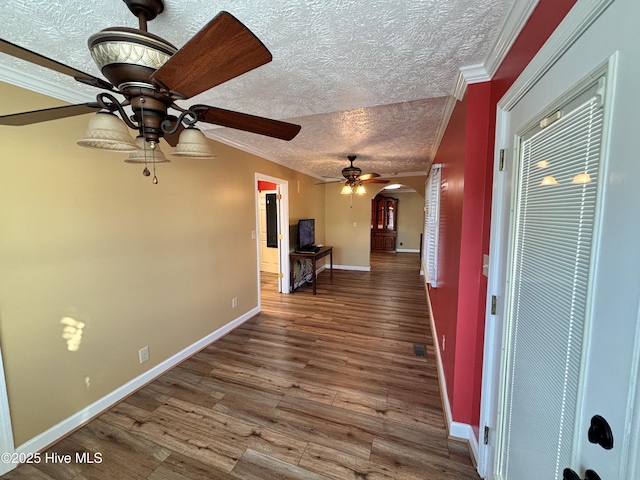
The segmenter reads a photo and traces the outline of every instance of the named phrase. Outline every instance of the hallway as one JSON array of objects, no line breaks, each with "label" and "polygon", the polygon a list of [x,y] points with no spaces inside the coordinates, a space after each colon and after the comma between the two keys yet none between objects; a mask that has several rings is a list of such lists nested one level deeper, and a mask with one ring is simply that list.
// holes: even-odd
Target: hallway
[{"label": "hallway", "polygon": [[[447,439],[424,289],[419,272],[419,255],[411,253],[387,254],[372,254],[372,272],[335,270],[331,281],[327,270],[319,275],[316,297],[307,286],[289,295],[275,294],[275,274],[262,274],[262,313],[149,384],[40,455],[40,464],[24,465],[1,478],[8,479],[52,480],[129,479],[169,480],[182,479],[420,479],[478,479],[465,443]],[[45,453],[70,454],[70,464],[45,462]],[[76,453],[102,459],[99,463],[76,463]],[[426,358],[415,355],[415,347],[426,346]]]}]

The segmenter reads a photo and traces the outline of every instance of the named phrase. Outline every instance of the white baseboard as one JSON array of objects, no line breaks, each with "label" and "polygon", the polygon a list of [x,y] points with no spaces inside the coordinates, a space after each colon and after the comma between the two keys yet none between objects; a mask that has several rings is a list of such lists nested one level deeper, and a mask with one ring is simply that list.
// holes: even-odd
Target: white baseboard
[{"label": "white baseboard", "polygon": [[451,437],[468,441],[470,447],[470,451],[473,456],[473,461],[477,466],[478,452],[478,442],[471,426],[464,423],[453,421],[452,415],[442,360],[438,340],[438,336],[427,286],[427,283],[424,283],[425,290],[429,307],[431,328],[434,341],[434,346],[438,371],[439,387],[440,385],[442,403],[448,435]]},{"label": "white baseboard", "polygon": [[231,331],[259,313],[260,309],[256,307],[226,325],[206,336],[144,373],[121,386],[82,410],[71,416],[16,448],[16,452],[22,454],[31,454],[41,451],[81,426],[167,371]]},{"label": "white baseboard", "polygon": [[333,265],[333,269],[342,270],[364,271],[368,271],[367,272],[371,270],[370,266],[365,267],[361,266],[338,265],[337,265]]},{"label": "white baseboard", "polygon": [[397,247],[396,252],[399,253],[420,253],[420,250],[418,249],[398,249]]}]

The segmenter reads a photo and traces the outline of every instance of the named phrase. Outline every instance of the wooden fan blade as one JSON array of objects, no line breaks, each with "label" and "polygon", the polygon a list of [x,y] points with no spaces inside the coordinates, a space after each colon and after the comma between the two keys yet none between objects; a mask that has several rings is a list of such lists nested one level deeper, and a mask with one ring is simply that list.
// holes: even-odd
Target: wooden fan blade
[{"label": "wooden fan blade", "polygon": [[162,87],[177,92],[185,97],[189,98],[267,63],[272,60],[271,53],[255,35],[237,19],[227,12],[221,12],[179,50],[160,68],[150,78]]},{"label": "wooden fan blade", "polygon": [[364,181],[364,180],[368,180],[373,178],[380,177],[380,175],[376,173],[370,173],[362,175],[359,178]]},{"label": "wooden fan blade", "polygon": [[369,180],[362,180],[363,183],[373,183],[384,184],[389,183],[389,180],[371,179],[367,179]]},{"label": "wooden fan blade", "polygon": [[33,111],[19,113],[0,116],[0,125],[21,126],[59,119],[91,113],[102,108],[96,103],[85,103],[83,104],[78,104]]},{"label": "wooden fan blade", "polygon": [[7,54],[20,59],[58,72],[72,77],[76,80],[82,83],[99,88],[116,91],[110,83],[104,80],[75,69],[66,65],[34,52],[2,39],[0,39],[0,52]]},{"label": "wooden fan blade", "polygon": [[302,126],[276,120],[251,115],[219,108],[201,105],[197,105],[190,108],[198,112],[200,120],[205,122],[276,138],[289,141],[294,138],[300,130]]}]

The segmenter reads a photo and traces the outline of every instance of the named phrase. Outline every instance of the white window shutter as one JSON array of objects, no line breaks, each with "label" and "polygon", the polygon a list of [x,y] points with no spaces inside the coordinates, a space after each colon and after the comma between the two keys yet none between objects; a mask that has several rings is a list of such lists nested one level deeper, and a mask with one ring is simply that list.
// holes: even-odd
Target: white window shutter
[{"label": "white window shutter", "polygon": [[423,246],[423,263],[427,282],[433,287],[437,287],[438,244],[439,228],[440,193],[441,185],[441,164],[436,164],[431,167],[430,174],[426,185],[425,200],[425,216]]}]

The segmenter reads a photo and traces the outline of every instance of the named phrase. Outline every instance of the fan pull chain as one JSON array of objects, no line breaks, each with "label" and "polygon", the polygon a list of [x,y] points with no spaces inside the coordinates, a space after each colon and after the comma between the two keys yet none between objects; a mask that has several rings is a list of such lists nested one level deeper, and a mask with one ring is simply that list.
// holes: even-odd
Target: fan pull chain
[{"label": "fan pull chain", "polygon": [[[145,100],[143,96],[140,101],[141,103],[141,132],[145,143],[143,145],[144,152],[145,166],[143,173],[144,176],[150,176],[151,173],[148,168],[147,163],[147,150],[145,147],[146,143],[146,139],[144,135],[144,104]],[[158,184],[158,179],[156,175],[156,171],[155,152],[156,144],[152,142],[149,142],[149,148],[151,149],[152,155],[153,173],[154,173],[152,181],[153,184]]]}]

